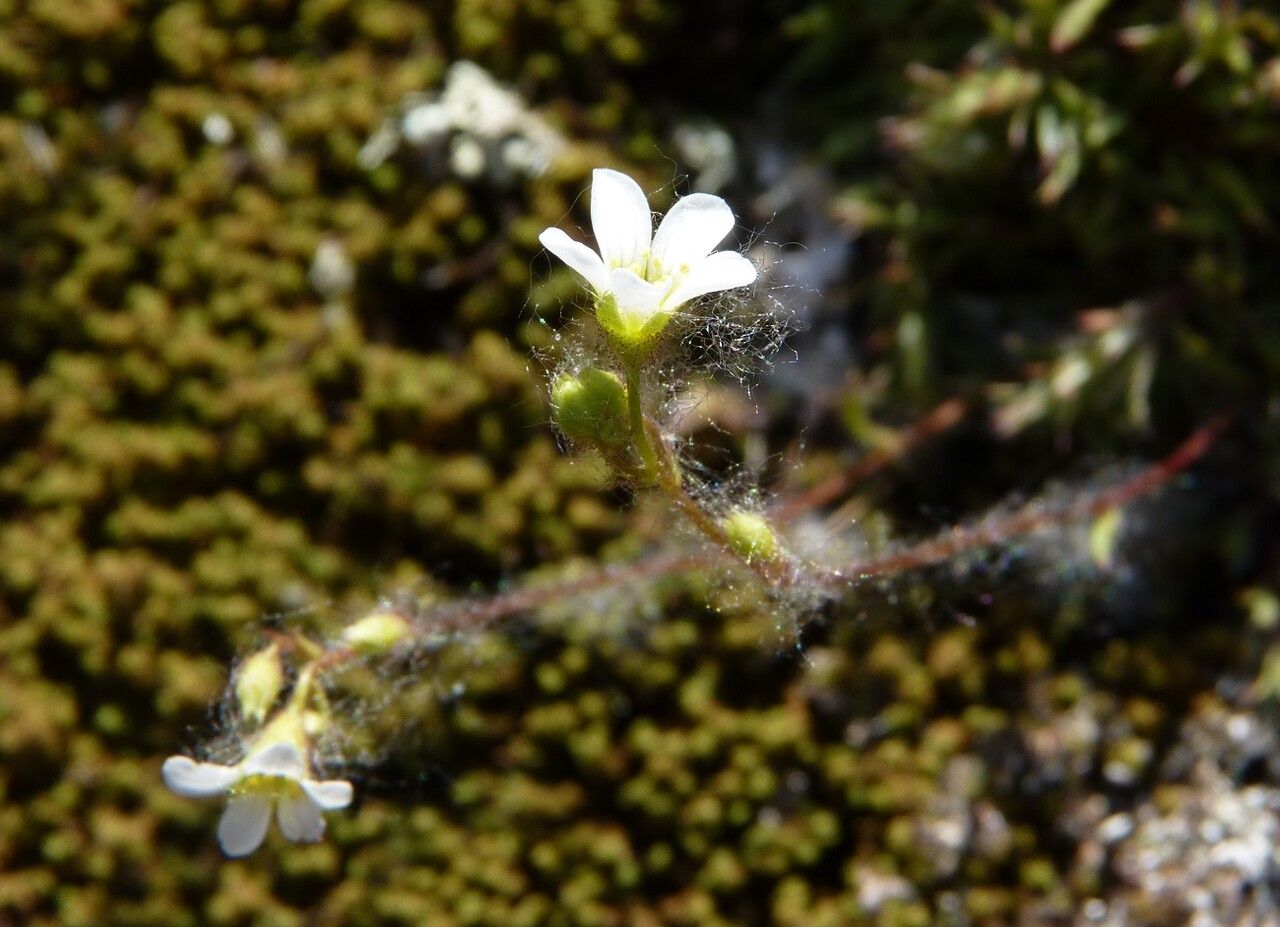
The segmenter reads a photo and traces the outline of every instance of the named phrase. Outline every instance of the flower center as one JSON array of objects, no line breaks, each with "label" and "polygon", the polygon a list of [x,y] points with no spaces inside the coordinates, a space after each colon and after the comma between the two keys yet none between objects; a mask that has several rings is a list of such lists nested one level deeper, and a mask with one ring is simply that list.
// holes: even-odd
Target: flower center
[{"label": "flower center", "polygon": [[303,792],[301,787],[295,779],[285,776],[262,774],[255,774],[242,778],[232,789],[233,793],[239,793],[252,792],[266,794],[276,798],[286,798],[295,797]]}]

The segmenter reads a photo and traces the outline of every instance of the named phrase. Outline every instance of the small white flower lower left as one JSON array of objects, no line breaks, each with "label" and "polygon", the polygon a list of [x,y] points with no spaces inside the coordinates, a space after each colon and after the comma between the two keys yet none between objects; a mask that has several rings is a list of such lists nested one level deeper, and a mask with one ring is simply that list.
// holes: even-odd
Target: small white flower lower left
[{"label": "small white flower lower left", "polygon": [[170,756],[163,765],[162,773],[167,786],[174,792],[185,797],[206,797],[228,794],[228,801],[217,830],[219,844],[227,856],[237,858],[251,854],[264,840],[274,808],[282,832],[287,839],[297,842],[312,842],[320,840],[326,830],[322,812],[346,808],[353,799],[353,784],[344,780],[313,780],[302,752],[296,744],[286,740],[273,742],[251,752],[242,762],[234,766],[197,762],[186,756]]}]

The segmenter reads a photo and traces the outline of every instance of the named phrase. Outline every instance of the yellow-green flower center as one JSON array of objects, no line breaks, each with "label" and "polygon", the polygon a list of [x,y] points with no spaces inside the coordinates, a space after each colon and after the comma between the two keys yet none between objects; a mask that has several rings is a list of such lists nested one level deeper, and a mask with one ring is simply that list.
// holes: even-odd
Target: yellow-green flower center
[{"label": "yellow-green flower center", "polygon": [[302,789],[297,780],[287,776],[268,774],[254,774],[241,778],[231,790],[233,794],[255,793],[268,795],[277,799],[294,798],[302,794]]}]

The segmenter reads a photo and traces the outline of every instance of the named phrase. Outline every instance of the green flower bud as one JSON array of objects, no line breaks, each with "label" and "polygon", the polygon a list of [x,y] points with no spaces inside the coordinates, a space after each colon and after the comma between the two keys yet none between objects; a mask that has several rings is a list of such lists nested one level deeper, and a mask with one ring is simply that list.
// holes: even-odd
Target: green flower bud
[{"label": "green flower bud", "polygon": [[285,679],[277,644],[273,643],[248,658],[242,663],[237,673],[235,683],[235,694],[241,715],[254,725],[261,725],[279,697]]},{"label": "green flower bud", "polygon": [[758,513],[743,509],[736,509],[721,520],[721,525],[734,552],[748,561],[770,560],[777,556],[779,547],[776,535],[768,521]]},{"label": "green flower bud", "polygon": [[1117,543],[1122,527],[1122,510],[1118,507],[1112,507],[1098,517],[1090,527],[1088,537],[1090,555],[1095,565],[1101,569],[1111,568],[1114,564],[1114,559]]},{"label": "green flower bud", "polygon": [[377,610],[346,628],[342,635],[342,641],[353,649],[369,655],[385,653],[409,636],[411,627],[407,619],[395,612],[384,610]]},{"label": "green flower bud", "polygon": [[328,728],[330,719],[327,711],[310,710],[305,712],[302,717],[302,729],[308,737],[318,737]]},{"label": "green flower bud", "polygon": [[624,445],[629,439],[629,426],[626,388],[620,378],[611,372],[589,367],[577,375],[561,375],[553,384],[551,396],[555,425],[569,438],[609,446]]}]

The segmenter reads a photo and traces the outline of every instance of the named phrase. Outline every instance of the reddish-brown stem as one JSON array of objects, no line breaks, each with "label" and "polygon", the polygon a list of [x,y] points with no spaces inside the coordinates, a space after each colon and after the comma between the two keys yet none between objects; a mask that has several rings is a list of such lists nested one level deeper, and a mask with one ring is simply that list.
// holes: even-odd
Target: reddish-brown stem
[{"label": "reddish-brown stem", "polygon": [[[1058,507],[1025,509],[1007,517],[976,526],[956,528],[942,536],[884,556],[851,564],[842,570],[813,573],[810,578],[833,588],[855,586],[860,580],[928,567],[956,556],[1006,542],[1044,528],[1095,518],[1110,510],[1124,506],[1161,487],[1199,460],[1215,443],[1231,421],[1231,415],[1223,413],[1195,431],[1167,457],[1117,485]],[[485,598],[454,601],[434,608],[415,622],[415,639],[443,632],[485,629],[503,620],[553,602],[697,569],[708,569],[724,565],[732,556],[721,549],[698,552],[669,554],[632,563],[596,568],[576,578],[517,590]],[[332,669],[357,656],[349,648],[337,648],[318,660],[317,669]]]},{"label": "reddish-brown stem", "polygon": [[[539,585],[486,597],[455,600],[435,607],[416,620],[410,640],[422,640],[433,635],[462,630],[480,631],[502,620],[553,602],[621,586],[631,582],[655,579],[699,568],[709,568],[723,562],[723,556],[717,551],[667,555],[633,563],[596,568],[575,579]],[[328,651],[316,661],[316,669],[322,672],[338,668],[360,655],[350,647],[338,647]],[[285,635],[272,635],[288,642],[291,648],[296,649],[296,643]]]},{"label": "reddish-brown stem", "polygon": [[[1068,505],[1046,509],[1028,509],[983,525],[955,529],[944,536],[886,556],[849,565],[845,570],[823,576],[830,583],[853,584],[859,579],[929,566],[959,554],[1004,542],[1051,525],[1095,518],[1111,509],[1124,506],[1164,485],[1193,464],[1211,448],[1231,420],[1225,413],[1198,429],[1167,457],[1119,484]],[[457,602],[437,609],[424,619],[420,628],[425,633],[489,626],[495,622],[557,600],[595,592],[632,582],[654,579],[694,569],[704,569],[723,564],[727,556],[719,551],[664,555],[634,563],[598,568],[573,580],[509,592],[485,599]]]},{"label": "reddish-brown stem", "polygon": [[633,582],[659,578],[693,569],[709,567],[723,560],[717,551],[666,555],[637,562],[594,569],[577,578],[513,591],[486,598],[456,601],[434,609],[418,622],[420,632],[425,634],[486,627],[506,618],[529,611],[553,601],[584,595]]},{"label": "reddish-brown stem", "polygon": [[804,492],[787,499],[774,508],[770,515],[775,522],[786,523],[804,514],[831,502],[847,492],[859,483],[900,459],[922,443],[956,426],[968,412],[968,403],[960,398],[952,398],[943,402],[899,434],[892,447],[873,450],[862,457],[848,469],[828,477]]},{"label": "reddish-brown stem", "polygon": [[1160,487],[1194,463],[1210,449],[1230,422],[1231,415],[1222,414],[1194,432],[1167,457],[1118,485],[1062,506],[1045,508],[1028,508],[1004,518],[977,525],[954,528],[942,536],[894,553],[851,565],[846,569],[823,578],[830,584],[847,584],[861,579],[921,568],[942,562],[960,554],[993,546],[1053,525],[1065,524],[1095,518],[1112,509],[1119,508]]}]

